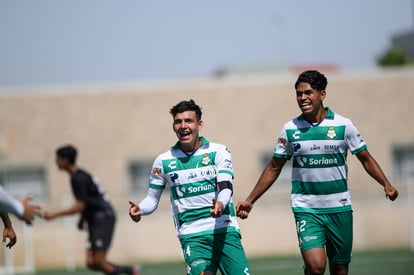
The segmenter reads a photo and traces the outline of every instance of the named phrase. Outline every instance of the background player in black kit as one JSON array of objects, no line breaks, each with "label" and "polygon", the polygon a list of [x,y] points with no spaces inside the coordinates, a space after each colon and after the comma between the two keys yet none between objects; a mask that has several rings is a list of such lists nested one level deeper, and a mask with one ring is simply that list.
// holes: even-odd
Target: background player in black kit
[{"label": "background player in black kit", "polygon": [[108,275],[127,274],[138,275],[139,271],[136,265],[127,267],[118,265],[111,263],[106,260],[107,252],[110,246],[114,229],[116,218],[115,213],[102,188],[95,178],[85,171],[76,166],[77,149],[70,145],[58,148],[56,152],[56,162],[59,169],[69,172],[73,194],[76,200],[74,204],[66,209],[54,212],[48,211],[44,211],[44,217],[47,221],[59,217],[80,213],[80,220],[77,226],[81,231],[86,223],[89,233],[89,239],[86,262],[89,269],[103,272]]}]

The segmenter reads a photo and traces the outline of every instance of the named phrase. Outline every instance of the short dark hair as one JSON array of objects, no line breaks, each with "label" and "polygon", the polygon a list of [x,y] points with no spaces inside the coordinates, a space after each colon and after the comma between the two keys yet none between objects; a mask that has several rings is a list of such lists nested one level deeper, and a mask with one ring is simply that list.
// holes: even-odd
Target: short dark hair
[{"label": "short dark hair", "polygon": [[325,90],[327,86],[327,79],[324,75],[319,72],[315,70],[309,70],[301,73],[298,78],[295,84],[295,90],[301,82],[310,84],[311,87],[316,90],[321,91]]},{"label": "short dark hair", "polygon": [[193,99],[187,100],[189,101],[184,100],[180,102],[174,106],[170,109],[170,113],[174,118],[176,115],[176,114],[185,112],[186,111],[193,111],[197,114],[196,115],[197,120],[201,120],[202,114],[202,112],[200,106],[196,104],[194,100]]},{"label": "short dark hair", "polygon": [[77,151],[75,147],[71,145],[67,145],[61,147],[56,150],[56,155],[61,158],[66,159],[72,164],[74,164],[76,163]]}]

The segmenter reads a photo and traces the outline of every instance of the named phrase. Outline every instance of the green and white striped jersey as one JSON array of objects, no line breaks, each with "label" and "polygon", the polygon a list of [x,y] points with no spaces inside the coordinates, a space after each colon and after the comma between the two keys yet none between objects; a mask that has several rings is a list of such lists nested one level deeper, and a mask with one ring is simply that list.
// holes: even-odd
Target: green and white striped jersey
[{"label": "green and white striped jersey", "polygon": [[293,212],[331,213],[348,211],[352,209],[350,192],[347,181],[348,176],[348,172],[346,160],[348,148],[353,155],[368,148],[358,130],[354,125],[351,120],[333,112],[328,108],[324,108],[328,111],[324,120],[317,124],[312,124],[306,121],[302,115],[292,120],[285,124],[279,136],[274,152],[273,156],[277,158],[283,158],[292,159],[292,181],[291,200]]},{"label": "green and white striped jersey", "polygon": [[188,155],[181,150],[178,143],[168,151],[159,155],[154,162],[150,179],[150,183],[149,187],[155,189],[164,189],[168,184],[170,188],[170,198],[174,221],[178,237],[182,238],[210,234],[234,231],[240,232],[235,213],[233,200],[230,200],[229,204],[225,209],[222,216],[218,218],[213,218],[209,212],[213,205],[212,201],[216,198],[216,183],[223,181],[233,182],[233,172],[231,156],[230,150],[223,145],[210,142],[201,136],[201,146],[192,154]]}]

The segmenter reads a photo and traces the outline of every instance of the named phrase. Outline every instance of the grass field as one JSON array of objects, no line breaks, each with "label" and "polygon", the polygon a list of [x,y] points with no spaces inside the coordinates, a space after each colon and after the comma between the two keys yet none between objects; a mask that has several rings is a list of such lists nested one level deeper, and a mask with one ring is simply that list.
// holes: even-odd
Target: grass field
[{"label": "grass field", "polygon": [[[360,275],[409,275],[414,274],[414,252],[407,250],[394,250],[390,251],[386,251],[354,252],[349,274]],[[270,257],[252,258],[249,259],[253,275],[272,275],[276,274],[287,275],[298,275],[302,274],[302,262],[299,256],[280,256]],[[184,264],[180,262],[170,263],[142,264],[142,275],[181,275],[185,274]],[[66,275],[70,274],[77,275],[87,275],[100,274],[81,269],[72,272],[68,272],[63,270],[37,270],[36,275]],[[327,270],[324,274],[330,274]]]}]

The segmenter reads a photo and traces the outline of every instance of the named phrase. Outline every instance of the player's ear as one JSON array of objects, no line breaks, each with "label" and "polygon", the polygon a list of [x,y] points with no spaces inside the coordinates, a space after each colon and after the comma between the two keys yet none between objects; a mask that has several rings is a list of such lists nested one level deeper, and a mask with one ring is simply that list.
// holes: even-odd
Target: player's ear
[{"label": "player's ear", "polygon": [[204,125],[202,120],[199,120],[198,123],[198,130],[201,130],[203,128],[203,124]]},{"label": "player's ear", "polygon": [[321,100],[324,100],[326,96],[326,90],[322,90],[320,93]]}]

